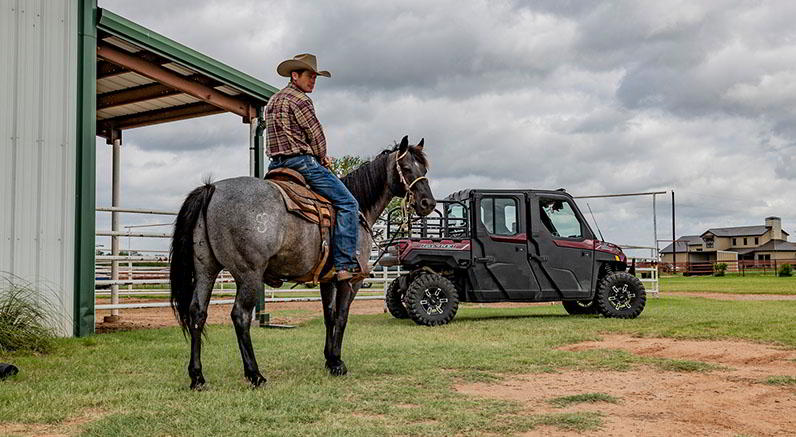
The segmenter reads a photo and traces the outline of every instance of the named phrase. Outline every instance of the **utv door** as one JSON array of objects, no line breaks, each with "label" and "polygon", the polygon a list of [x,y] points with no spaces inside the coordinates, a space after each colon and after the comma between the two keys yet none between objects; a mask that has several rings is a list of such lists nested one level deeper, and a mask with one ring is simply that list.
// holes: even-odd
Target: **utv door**
[{"label": "utv door", "polygon": [[543,297],[550,299],[558,297],[569,298],[586,298],[591,296],[592,280],[594,272],[594,237],[582,216],[570,196],[551,194],[533,194],[530,199],[531,223],[531,238],[529,248],[535,271],[539,272],[540,283]]},{"label": "utv door", "polygon": [[472,263],[473,267],[469,272],[475,301],[524,300],[534,300],[539,289],[532,277],[527,252],[526,210],[524,196],[503,194],[480,194],[475,194],[471,215],[473,226]]}]

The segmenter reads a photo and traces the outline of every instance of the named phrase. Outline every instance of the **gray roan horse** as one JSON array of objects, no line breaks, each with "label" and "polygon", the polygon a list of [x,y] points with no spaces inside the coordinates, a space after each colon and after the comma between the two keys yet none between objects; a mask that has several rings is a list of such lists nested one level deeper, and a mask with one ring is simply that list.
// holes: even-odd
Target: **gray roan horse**
[{"label": "gray roan horse", "polygon": [[[200,359],[201,337],[206,320],[208,304],[215,279],[223,267],[234,277],[237,287],[236,299],[231,314],[243,363],[245,377],[255,388],[267,381],[260,372],[256,361],[249,331],[257,296],[264,288],[264,278],[289,280],[307,275],[319,261],[321,237],[318,227],[288,212],[279,191],[271,182],[250,177],[239,177],[201,185],[188,195],[176,219],[171,249],[171,304],[184,331],[191,334],[191,353],[188,371],[193,389],[201,388],[205,383]],[[407,196],[418,215],[426,215],[435,209],[435,201],[425,175],[429,166],[423,151],[423,140],[413,147],[405,136],[398,146],[384,151],[342,179],[358,202],[367,223],[372,226],[394,196]],[[348,371],[341,357],[342,342],[351,303],[361,283],[334,282],[320,284],[326,330],[325,350],[326,366],[332,375],[343,375]],[[366,266],[372,245],[372,236],[360,222],[358,246],[361,265]]]}]

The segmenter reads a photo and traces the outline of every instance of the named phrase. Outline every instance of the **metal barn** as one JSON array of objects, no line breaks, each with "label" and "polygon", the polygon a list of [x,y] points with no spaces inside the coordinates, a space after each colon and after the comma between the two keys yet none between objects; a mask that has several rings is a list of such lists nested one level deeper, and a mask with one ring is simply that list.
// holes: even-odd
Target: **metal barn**
[{"label": "metal barn", "polygon": [[55,292],[64,317],[60,330],[63,335],[85,336],[94,332],[95,248],[95,137],[102,136],[116,149],[121,145],[125,129],[226,112],[240,115],[250,133],[251,175],[263,175],[263,136],[262,109],[276,88],[97,6],[96,0],[19,0],[4,2],[0,9],[0,76],[0,271]]}]

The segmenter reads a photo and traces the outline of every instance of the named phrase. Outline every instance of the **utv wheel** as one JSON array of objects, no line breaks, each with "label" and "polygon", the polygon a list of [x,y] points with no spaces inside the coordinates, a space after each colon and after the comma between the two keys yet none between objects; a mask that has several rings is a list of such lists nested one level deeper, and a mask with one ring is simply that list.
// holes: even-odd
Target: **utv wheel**
[{"label": "utv wheel", "polygon": [[421,325],[432,326],[447,324],[456,314],[459,302],[457,290],[451,281],[441,275],[429,273],[425,273],[416,277],[407,288],[405,302],[409,317],[416,323]]},{"label": "utv wheel", "polygon": [[599,312],[606,317],[630,319],[635,318],[643,311],[646,301],[646,292],[640,280],[626,272],[616,272],[608,275],[601,280],[594,302]]},{"label": "utv wheel", "polygon": [[561,301],[566,311],[571,315],[596,314],[598,313],[597,304],[596,306],[595,300],[582,300],[578,301]]},{"label": "utv wheel", "polygon": [[394,317],[398,319],[405,319],[410,317],[403,302],[406,290],[401,288],[401,284],[407,282],[401,278],[397,278],[391,282],[385,294],[385,300],[388,311]]}]

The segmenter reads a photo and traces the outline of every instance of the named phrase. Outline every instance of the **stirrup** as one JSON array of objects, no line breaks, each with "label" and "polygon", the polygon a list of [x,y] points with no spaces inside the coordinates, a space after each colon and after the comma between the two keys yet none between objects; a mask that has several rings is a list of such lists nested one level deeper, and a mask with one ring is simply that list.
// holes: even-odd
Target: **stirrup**
[{"label": "stirrup", "polygon": [[356,281],[364,279],[370,275],[368,273],[357,267],[357,268],[348,269],[344,269],[336,272],[335,277],[337,281]]}]

